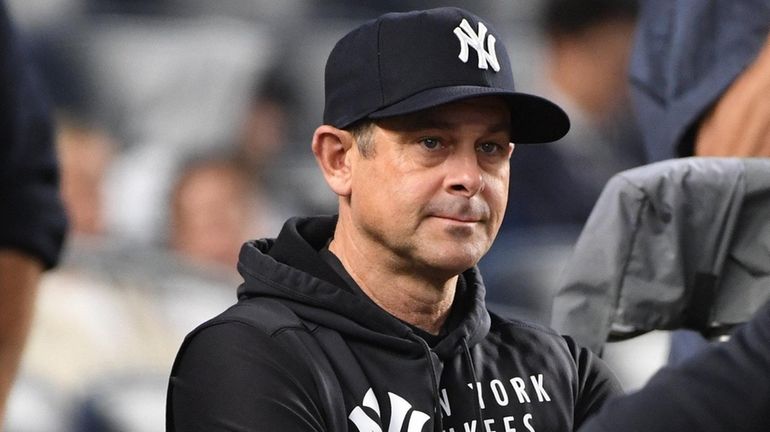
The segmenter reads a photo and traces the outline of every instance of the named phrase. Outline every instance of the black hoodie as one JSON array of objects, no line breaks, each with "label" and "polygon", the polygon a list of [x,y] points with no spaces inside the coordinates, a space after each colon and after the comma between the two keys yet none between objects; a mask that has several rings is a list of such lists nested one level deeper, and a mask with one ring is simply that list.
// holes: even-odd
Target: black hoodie
[{"label": "black hoodie", "polygon": [[605,365],[589,351],[576,346],[572,340],[536,325],[491,315],[484,306],[484,286],[476,267],[462,273],[450,326],[430,345],[414,328],[389,314],[347,283],[319,254],[333,234],[336,217],[289,220],[276,240],[261,240],[247,243],[242,248],[238,267],[245,280],[239,289],[239,303],[196,329],[185,339],[172,369],[167,402],[167,431],[443,431],[450,432],[573,431],[609,397],[620,392],[620,387]]}]

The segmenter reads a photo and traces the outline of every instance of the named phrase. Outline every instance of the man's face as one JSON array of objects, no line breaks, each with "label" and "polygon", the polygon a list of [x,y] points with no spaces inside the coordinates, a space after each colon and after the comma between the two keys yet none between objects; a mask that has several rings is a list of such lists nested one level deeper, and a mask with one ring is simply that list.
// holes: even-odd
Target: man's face
[{"label": "man's face", "polygon": [[500,226],[506,205],[509,175],[509,160],[513,147],[509,142],[510,112],[505,101],[496,97],[483,97],[444,105],[417,113],[378,121],[373,130],[374,153],[366,158],[353,149],[353,165],[350,201],[350,214],[362,241],[373,243],[384,264],[406,271],[432,274],[437,277],[456,275],[476,264],[489,248]]}]

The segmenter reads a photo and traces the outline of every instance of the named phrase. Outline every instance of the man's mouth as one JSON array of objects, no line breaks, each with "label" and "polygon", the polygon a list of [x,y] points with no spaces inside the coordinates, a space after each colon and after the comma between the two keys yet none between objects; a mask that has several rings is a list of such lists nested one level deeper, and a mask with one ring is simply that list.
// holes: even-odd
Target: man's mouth
[{"label": "man's mouth", "polygon": [[433,217],[463,223],[476,223],[481,222],[482,218],[476,216],[468,215],[443,215],[439,214],[437,215],[433,215]]}]

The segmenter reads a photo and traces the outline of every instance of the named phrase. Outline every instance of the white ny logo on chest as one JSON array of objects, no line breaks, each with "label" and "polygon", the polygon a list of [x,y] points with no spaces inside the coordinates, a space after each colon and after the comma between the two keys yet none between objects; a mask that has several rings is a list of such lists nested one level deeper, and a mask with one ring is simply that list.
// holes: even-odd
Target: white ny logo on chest
[{"label": "white ny logo on chest", "polygon": [[[400,396],[390,392],[388,394],[391,410],[390,418],[387,424],[387,432],[402,431],[404,423],[407,423],[407,432],[422,432],[424,426],[430,418],[430,416],[413,408],[411,404]],[[349,419],[355,425],[359,432],[384,432],[378,421],[380,414],[380,405],[374,393],[373,389],[370,388],[363,398],[362,405],[354,408],[349,415]],[[372,418],[364,411],[363,407],[367,408],[375,414],[377,418]]]},{"label": "white ny logo on chest", "polygon": [[[487,27],[481,22],[478,23],[478,33],[475,32],[466,19],[463,19],[459,26],[454,29],[454,33],[460,41],[460,51],[458,58],[464,63],[468,63],[469,53],[469,46],[476,50],[478,57],[478,67],[481,69],[488,69],[488,64],[497,73],[500,69],[499,63],[495,51],[495,38],[492,34],[487,35]],[[486,38],[486,47],[483,45]]]}]

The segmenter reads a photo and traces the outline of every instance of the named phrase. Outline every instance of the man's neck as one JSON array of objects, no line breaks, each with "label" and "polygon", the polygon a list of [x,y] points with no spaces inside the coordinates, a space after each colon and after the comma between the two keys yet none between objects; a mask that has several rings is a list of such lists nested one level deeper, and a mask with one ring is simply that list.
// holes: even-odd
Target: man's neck
[{"label": "man's neck", "polygon": [[439,333],[449,314],[454,297],[458,276],[434,279],[423,277],[413,271],[406,271],[381,260],[368,259],[371,255],[359,242],[355,242],[338,230],[328,248],[338,258],[346,270],[366,295],[379,306],[397,318],[435,335]]}]

